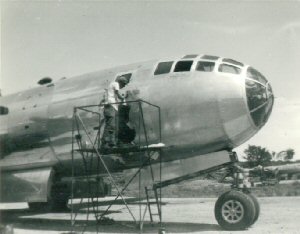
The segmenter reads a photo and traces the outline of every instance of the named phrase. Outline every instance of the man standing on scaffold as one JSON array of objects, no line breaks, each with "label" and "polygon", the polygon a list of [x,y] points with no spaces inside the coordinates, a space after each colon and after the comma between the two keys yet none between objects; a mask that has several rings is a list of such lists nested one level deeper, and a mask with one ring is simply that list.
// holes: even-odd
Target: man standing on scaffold
[{"label": "man standing on scaffold", "polygon": [[129,79],[124,76],[120,76],[116,78],[116,80],[110,83],[107,92],[107,104],[105,104],[104,108],[105,126],[102,141],[102,147],[107,148],[111,148],[116,147],[118,142],[117,140],[118,122],[119,122],[118,117],[118,112],[119,106],[118,102],[123,102],[125,98],[119,92],[119,90],[123,88],[129,83]]}]

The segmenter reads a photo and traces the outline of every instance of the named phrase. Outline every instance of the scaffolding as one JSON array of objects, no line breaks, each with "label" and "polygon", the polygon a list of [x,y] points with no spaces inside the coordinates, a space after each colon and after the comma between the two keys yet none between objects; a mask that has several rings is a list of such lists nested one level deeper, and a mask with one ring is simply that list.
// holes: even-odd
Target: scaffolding
[{"label": "scaffolding", "polygon": [[[81,233],[85,233],[88,227],[94,226],[97,233],[99,232],[99,225],[112,221],[106,215],[119,198],[128,211],[135,225],[142,232],[146,214],[148,209],[151,223],[154,223],[154,215],[158,215],[160,227],[162,227],[161,194],[161,188],[154,185],[161,182],[162,174],[162,149],[164,146],[161,142],[161,118],[160,107],[142,100],[124,102],[112,103],[116,105],[127,105],[135,107],[135,125],[136,129],[135,144],[125,147],[103,148],[102,144],[102,140],[105,123],[105,119],[104,112],[105,104],[80,106],[74,108],[72,130],[72,169],[71,218],[72,232],[78,231]],[[114,158],[115,162],[121,162],[129,154],[133,154],[140,159],[135,159],[135,165],[137,169],[125,185],[121,186],[118,183],[114,175],[117,170],[111,166],[110,161]],[[138,204],[139,206],[138,219],[130,207],[123,194],[130,184],[136,177],[138,180],[139,189]],[[117,195],[104,211],[99,210],[99,197],[103,197],[108,189],[103,181],[104,176],[108,180],[110,185],[116,190]],[[150,168],[151,180],[150,186],[142,187],[142,170],[146,167]],[[152,124],[158,128],[156,129],[145,120],[145,109],[149,114],[149,110],[156,112],[156,123]],[[75,184],[81,181],[87,184],[86,192],[78,197],[75,190]],[[154,214],[151,205],[150,196],[153,191],[156,207],[158,213]],[[152,167],[152,163],[159,163],[159,175],[155,177]],[[87,205],[84,214],[85,218],[79,218],[83,204]],[[154,160],[151,158],[154,154],[158,155],[158,159]],[[143,208],[142,200],[146,198],[146,204]],[[73,202],[76,197],[79,201],[77,203]],[[92,219],[94,225],[89,224]],[[81,176],[77,176],[80,170]],[[82,176],[82,170],[85,174]],[[154,140],[152,136],[156,136]],[[158,181],[154,180],[158,177]],[[141,195],[145,192],[145,196]]]}]

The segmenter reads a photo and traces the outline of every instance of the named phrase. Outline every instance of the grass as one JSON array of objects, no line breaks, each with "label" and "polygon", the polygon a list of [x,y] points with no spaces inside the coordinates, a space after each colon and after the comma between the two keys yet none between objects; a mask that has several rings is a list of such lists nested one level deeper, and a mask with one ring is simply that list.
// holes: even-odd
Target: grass
[{"label": "grass", "polygon": [[[196,180],[192,180],[179,183],[180,184],[171,185],[162,189],[162,193],[163,197],[173,198],[188,197],[217,197],[226,191],[230,189],[230,185],[228,184],[216,183],[218,182],[211,180],[200,179]],[[255,187],[250,190],[258,197],[281,196],[300,196],[300,181],[296,181],[290,184],[278,184],[273,186],[269,186]],[[130,187],[125,194],[129,196],[138,196],[138,192],[136,188]]]}]

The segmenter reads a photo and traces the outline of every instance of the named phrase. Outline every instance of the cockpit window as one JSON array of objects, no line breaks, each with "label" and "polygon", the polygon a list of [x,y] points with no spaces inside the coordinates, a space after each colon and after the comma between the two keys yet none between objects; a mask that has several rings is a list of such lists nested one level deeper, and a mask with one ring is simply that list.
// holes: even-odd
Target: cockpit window
[{"label": "cockpit window", "polygon": [[240,66],[244,66],[243,63],[237,61],[232,59],[226,58],[225,58],[221,61],[225,62]]},{"label": "cockpit window", "polygon": [[250,66],[247,70],[247,77],[248,77],[257,81],[263,84],[266,84],[267,83],[267,79],[259,72],[255,69],[251,67]]},{"label": "cockpit window", "polygon": [[194,62],[189,60],[187,61],[181,61],[177,62],[176,66],[175,67],[174,72],[183,72],[190,71],[191,67],[193,63]]},{"label": "cockpit window", "polygon": [[154,73],[154,75],[157,75],[169,73],[173,64],[173,61],[170,61],[166,62],[162,62],[158,64],[156,69]]},{"label": "cockpit window", "polygon": [[215,63],[214,62],[204,61],[200,61],[197,63],[196,70],[199,71],[209,72],[213,71],[214,67],[215,67]]},{"label": "cockpit window", "polygon": [[260,127],[266,122],[270,115],[272,108],[274,100],[272,90],[270,85],[269,84],[267,88],[263,85],[257,82],[252,80],[246,79],[246,89],[247,101],[251,116],[256,126]]},{"label": "cockpit window", "polygon": [[246,79],[246,87],[247,95],[249,110],[251,111],[256,108],[263,104],[267,101],[268,97],[267,95],[266,88],[262,85],[256,82]]},{"label": "cockpit window", "polygon": [[247,77],[245,80],[245,86],[246,90],[247,102],[250,114],[253,121],[255,125],[259,128],[265,124],[271,114],[274,101],[274,96],[270,85],[265,77],[259,72],[250,66],[247,70]]},{"label": "cockpit window", "polygon": [[9,109],[7,107],[1,106],[0,107],[0,115],[7,115],[9,113]]},{"label": "cockpit window", "polygon": [[221,72],[235,74],[239,74],[241,73],[241,69],[237,67],[231,65],[225,64],[220,64],[219,68],[218,69],[219,72]]},{"label": "cockpit window", "polygon": [[195,54],[189,54],[191,55],[186,55],[182,58],[184,59],[188,59],[195,58],[199,55]]},{"label": "cockpit window", "polygon": [[219,57],[218,56],[208,55],[203,55],[201,58],[201,59],[214,60],[214,61],[219,59]]}]

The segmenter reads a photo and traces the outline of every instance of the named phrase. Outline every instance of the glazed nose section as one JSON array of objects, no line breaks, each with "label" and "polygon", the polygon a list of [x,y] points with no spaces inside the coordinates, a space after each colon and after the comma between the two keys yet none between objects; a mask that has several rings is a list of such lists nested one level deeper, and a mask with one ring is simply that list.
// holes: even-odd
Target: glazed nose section
[{"label": "glazed nose section", "polygon": [[250,66],[247,71],[247,77],[245,81],[247,100],[248,107],[253,121],[256,126],[260,128],[266,123],[271,113],[274,101],[274,97],[272,89],[270,84],[264,76],[259,72]]}]

